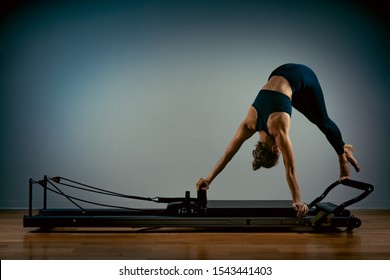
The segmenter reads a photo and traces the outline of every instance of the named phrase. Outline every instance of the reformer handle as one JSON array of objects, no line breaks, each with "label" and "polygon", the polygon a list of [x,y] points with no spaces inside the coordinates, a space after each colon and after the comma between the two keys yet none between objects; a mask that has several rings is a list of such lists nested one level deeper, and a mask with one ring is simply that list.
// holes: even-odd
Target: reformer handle
[{"label": "reformer handle", "polygon": [[207,210],[207,191],[202,189],[203,186],[205,186],[205,184],[202,184],[198,191],[197,189],[197,196],[198,212],[201,213],[205,213]]},{"label": "reformer handle", "polygon": [[373,185],[366,183],[349,179],[345,179],[341,181],[336,181],[332,184],[324,191],[322,195],[318,197],[309,204],[309,207],[313,207],[317,203],[321,201],[327,196],[329,192],[337,186],[341,184],[350,187],[364,191],[363,192],[363,193],[352,199],[345,202],[341,204],[334,210],[331,212],[336,212],[343,209],[348,206],[358,202],[362,200],[370,194],[374,189]]}]

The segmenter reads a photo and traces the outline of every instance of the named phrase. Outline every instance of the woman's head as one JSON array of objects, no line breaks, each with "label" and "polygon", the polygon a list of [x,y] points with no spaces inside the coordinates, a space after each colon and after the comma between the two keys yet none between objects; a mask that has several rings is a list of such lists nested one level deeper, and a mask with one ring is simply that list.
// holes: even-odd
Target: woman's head
[{"label": "woman's head", "polygon": [[278,161],[279,157],[279,153],[274,149],[265,143],[259,142],[258,142],[255,149],[252,153],[254,158],[252,165],[254,171],[261,167],[268,168],[270,168],[276,165]]}]

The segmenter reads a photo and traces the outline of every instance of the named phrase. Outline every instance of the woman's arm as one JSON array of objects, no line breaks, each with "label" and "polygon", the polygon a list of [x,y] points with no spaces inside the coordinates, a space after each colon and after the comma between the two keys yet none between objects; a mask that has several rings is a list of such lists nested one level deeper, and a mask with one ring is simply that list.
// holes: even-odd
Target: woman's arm
[{"label": "woman's arm", "polygon": [[276,144],[281,151],[283,156],[283,160],[285,167],[286,176],[287,182],[291,192],[293,203],[297,203],[301,202],[299,186],[297,180],[295,167],[293,151],[290,139],[288,134],[284,132],[278,132],[275,137]]},{"label": "woman's arm", "polygon": [[204,189],[208,189],[209,185],[215,178],[226,166],[234,156],[240,148],[244,142],[252,136],[256,132],[249,128],[246,120],[241,123],[232,139],[229,144],[222,157],[218,161],[205,179],[201,178],[198,181],[196,185],[198,189],[200,188]]},{"label": "woman's arm", "polygon": [[297,212],[297,217],[302,217],[306,215],[308,211],[308,206],[301,202],[300,192],[296,174],[294,159],[293,151],[290,139],[288,135],[282,132],[277,134],[275,137],[276,144],[282,152],[286,175],[286,179],[292,196],[293,202],[292,206]]},{"label": "woman's arm", "polygon": [[281,115],[281,119],[276,123],[280,124],[273,132],[275,139],[275,143],[278,147],[282,153],[283,157],[283,161],[285,166],[286,179],[292,196],[293,204],[293,208],[298,211],[297,216],[302,217],[306,215],[308,211],[307,205],[301,202],[300,190],[296,174],[294,155],[292,146],[291,141],[289,137],[289,127],[290,121],[289,117]]}]

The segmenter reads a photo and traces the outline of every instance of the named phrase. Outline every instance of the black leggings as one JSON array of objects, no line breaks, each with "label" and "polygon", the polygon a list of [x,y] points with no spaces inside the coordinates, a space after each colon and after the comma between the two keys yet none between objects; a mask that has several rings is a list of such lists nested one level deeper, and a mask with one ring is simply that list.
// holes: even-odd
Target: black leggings
[{"label": "black leggings", "polygon": [[313,72],[313,76],[311,78],[310,86],[306,87],[302,89],[298,92],[294,92],[292,98],[292,106],[304,115],[307,119],[313,123],[323,132],[330,143],[339,156],[344,153],[344,144],[341,133],[339,129],[335,123],[330,119],[327,112],[325,103],[323,93],[317,78]]}]

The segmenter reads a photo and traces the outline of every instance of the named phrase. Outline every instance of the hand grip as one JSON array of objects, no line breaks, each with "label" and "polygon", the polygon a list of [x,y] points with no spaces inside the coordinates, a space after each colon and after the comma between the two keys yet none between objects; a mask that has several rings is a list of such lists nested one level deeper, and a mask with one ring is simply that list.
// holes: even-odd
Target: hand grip
[{"label": "hand grip", "polygon": [[207,203],[207,191],[201,188],[207,186],[204,184],[202,184],[200,189],[197,192],[197,196],[198,212],[201,213],[205,213],[207,208],[206,209]]}]

